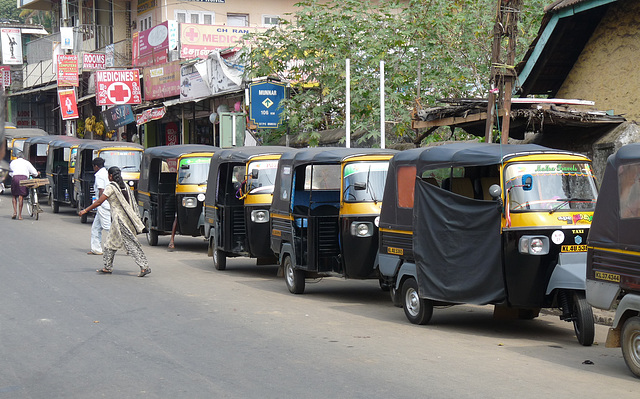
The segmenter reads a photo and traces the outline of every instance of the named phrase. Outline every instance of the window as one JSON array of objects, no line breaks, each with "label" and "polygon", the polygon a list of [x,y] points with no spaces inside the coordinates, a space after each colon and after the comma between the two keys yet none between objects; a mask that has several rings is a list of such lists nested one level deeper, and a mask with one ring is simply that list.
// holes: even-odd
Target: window
[{"label": "window", "polygon": [[227,25],[230,26],[249,26],[249,18],[248,14],[233,14],[229,13],[231,14],[227,14]]},{"label": "window", "polygon": [[139,25],[139,31],[143,31],[149,29],[153,27],[152,22],[152,17],[151,15],[138,19]]},{"label": "window", "polygon": [[621,165],[618,170],[619,198],[620,217],[623,219],[640,217],[640,177],[640,164],[633,163],[631,164]]},{"label": "window", "polygon": [[211,25],[215,23],[215,13],[213,12],[200,11],[182,10],[174,10],[175,20],[179,23],[187,23],[200,24]]},{"label": "window", "polygon": [[398,206],[402,208],[413,208],[414,202],[414,196],[416,172],[416,166],[402,166],[397,168],[397,184]]},{"label": "window", "polygon": [[339,190],[341,181],[340,175],[341,175],[340,165],[307,165],[305,172],[305,178],[304,189],[305,191],[314,190]]},{"label": "window", "polygon": [[262,17],[263,23],[262,21],[263,26],[275,26],[279,24],[280,22],[280,17],[275,15],[263,15]]}]

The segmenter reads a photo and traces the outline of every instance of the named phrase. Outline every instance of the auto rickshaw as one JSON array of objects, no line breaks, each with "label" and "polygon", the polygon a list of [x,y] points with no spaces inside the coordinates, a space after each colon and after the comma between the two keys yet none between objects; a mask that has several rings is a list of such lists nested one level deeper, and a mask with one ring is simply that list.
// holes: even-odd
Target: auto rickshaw
[{"label": "auto rickshaw", "polygon": [[558,308],[562,310],[561,319],[572,322],[580,345],[592,345],[595,331],[592,309],[585,300],[586,242],[597,196],[597,189],[590,160],[583,155],[551,149],[536,145],[509,145],[474,143],[455,143],[400,152],[391,160],[380,218],[379,272],[392,284],[391,296],[395,306],[403,306],[406,317],[414,324],[427,324],[431,319],[434,307],[466,303],[482,305],[493,304],[495,317],[535,318],[541,308]]},{"label": "auto rickshaw", "polygon": [[[96,194],[93,189],[94,181],[94,172],[92,162],[94,158],[99,157],[103,158],[107,169],[112,166],[118,166],[121,170],[122,179],[135,191],[140,175],[140,163],[142,158],[143,146],[134,143],[124,142],[117,142],[94,140],[84,140],[78,147],[75,168],[73,178],[73,192],[72,199],[79,209],[88,207],[92,202]],[[81,216],[81,223],[87,223],[87,213]]]},{"label": "auto rickshaw", "polygon": [[240,147],[218,151],[212,158],[208,178],[211,183],[208,187],[205,202],[205,236],[209,241],[208,255],[213,257],[214,267],[218,270],[225,270],[227,257],[243,256],[257,258],[257,265],[275,264],[276,260],[269,245],[269,211],[272,199],[278,161],[282,153],[291,149],[284,147],[258,147]]},{"label": "auto rickshaw", "polygon": [[[24,158],[30,162],[43,178],[46,174],[47,155],[50,142],[63,138],[63,139],[69,136],[50,135],[45,136],[35,136],[26,139],[23,144],[22,151]],[[41,185],[38,189],[39,193],[42,194],[47,193],[48,189],[47,185]]]},{"label": "auto rickshaw", "polygon": [[72,189],[71,180],[74,168],[70,165],[76,161],[72,160],[72,149],[77,150],[78,145],[83,142],[81,139],[69,136],[56,136],[57,138],[49,142],[47,153],[46,168],[46,176],[49,180],[48,193],[48,201],[54,213],[58,213],[61,204],[68,205],[75,208],[75,204],[72,201]]},{"label": "auto rickshaw", "polygon": [[284,153],[280,159],[275,184],[273,203],[271,209],[271,249],[278,258],[289,292],[296,294],[304,293],[305,279],[335,276],[352,279],[379,279],[376,256],[378,235],[377,224],[389,160],[396,152],[395,150],[332,148],[305,149]]},{"label": "auto rickshaw", "polygon": [[621,347],[624,360],[630,370],[636,377],[640,377],[640,191],[640,143],[633,143],[622,147],[608,159],[599,196],[587,242],[587,300],[592,306],[603,309],[616,308],[614,319],[606,340],[606,347]]},{"label": "auto rickshaw", "polygon": [[[24,142],[31,137],[46,136],[50,135],[45,131],[38,128],[7,128],[5,123],[5,131],[6,149],[4,157],[4,160],[8,163],[16,159],[18,154],[23,151]],[[7,174],[3,183],[7,187],[9,187],[11,183],[11,177]]]},{"label": "auto rickshaw", "polygon": [[185,235],[196,237],[203,235],[203,208],[205,192],[207,188],[207,176],[211,157],[218,148],[208,145],[190,144],[152,147],[145,150],[142,158],[141,175],[138,187],[138,203],[142,220],[147,228],[146,234],[149,245],[154,246],[158,245],[158,235],[171,234],[174,221],[177,217],[176,234]]}]

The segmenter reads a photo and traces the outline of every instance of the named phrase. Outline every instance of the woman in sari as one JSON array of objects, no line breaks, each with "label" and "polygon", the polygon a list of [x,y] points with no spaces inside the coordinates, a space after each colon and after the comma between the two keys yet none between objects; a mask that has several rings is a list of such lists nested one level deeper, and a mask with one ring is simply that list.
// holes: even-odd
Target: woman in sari
[{"label": "woman in sari", "polygon": [[133,257],[140,270],[139,277],[143,277],[151,272],[147,259],[136,236],[136,230],[142,230],[143,225],[136,212],[137,206],[129,189],[121,177],[121,172],[118,167],[114,166],[108,169],[108,177],[110,182],[104,190],[102,195],[88,207],[78,212],[81,216],[101,205],[107,199],[111,207],[112,223],[104,245],[103,256],[104,267],[96,272],[106,274],[112,273],[113,261],[117,250],[124,247],[129,255]]}]

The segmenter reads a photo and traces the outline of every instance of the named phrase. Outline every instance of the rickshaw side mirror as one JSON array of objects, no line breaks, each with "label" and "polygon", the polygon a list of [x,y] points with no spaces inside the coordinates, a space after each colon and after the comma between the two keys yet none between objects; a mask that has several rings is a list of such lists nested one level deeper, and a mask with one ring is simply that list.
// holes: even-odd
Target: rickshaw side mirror
[{"label": "rickshaw side mirror", "polygon": [[252,169],[251,174],[251,178],[254,179],[258,179],[259,173],[259,169]]},{"label": "rickshaw side mirror", "polygon": [[353,186],[355,190],[366,190],[366,183],[359,182],[355,182]]},{"label": "rickshaw side mirror", "polygon": [[489,187],[489,193],[491,197],[495,200],[501,197],[502,191],[500,185],[496,184],[494,184]]},{"label": "rickshaw side mirror", "polygon": [[532,189],[532,175],[528,174],[522,176],[522,186],[524,191],[531,191]]}]

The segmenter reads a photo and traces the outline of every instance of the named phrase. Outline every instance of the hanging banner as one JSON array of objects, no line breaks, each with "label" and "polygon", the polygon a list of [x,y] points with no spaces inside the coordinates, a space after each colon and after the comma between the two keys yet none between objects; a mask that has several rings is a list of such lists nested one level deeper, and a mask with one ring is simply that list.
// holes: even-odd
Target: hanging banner
[{"label": "hanging banner", "polygon": [[132,70],[106,70],[96,71],[95,75],[96,95],[96,103],[98,106],[107,105],[133,104],[139,104],[143,101],[140,87],[139,72],[136,68]]},{"label": "hanging banner", "polygon": [[148,122],[152,120],[158,120],[163,118],[166,113],[166,107],[161,107],[148,109],[139,114],[136,115],[136,125],[139,126]]},{"label": "hanging banner", "polygon": [[69,50],[73,50],[74,48],[73,33],[73,27],[60,27],[61,47],[62,49]]},{"label": "hanging banner", "polygon": [[0,42],[2,50],[2,64],[11,65],[21,65],[23,62],[21,32],[19,28],[0,28]]},{"label": "hanging banner", "polygon": [[166,145],[175,145],[179,144],[178,135],[179,128],[178,127],[177,123],[173,122],[171,122],[166,125],[165,129],[166,135]]},{"label": "hanging banner", "polygon": [[106,62],[106,67],[114,67],[115,65],[115,44],[109,44],[105,46],[105,51],[106,59],[105,64]]},{"label": "hanging banner", "polygon": [[77,107],[77,101],[75,89],[58,89],[58,95],[62,119],[66,120],[79,118],[79,115]]},{"label": "hanging banner", "polygon": [[160,98],[172,97],[180,94],[180,61],[175,61],[162,65],[144,68],[143,72],[144,90],[144,99],[147,101]]},{"label": "hanging banner", "polygon": [[211,96],[211,91],[194,65],[186,65],[181,67],[180,74],[180,101],[186,101]]},{"label": "hanging banner", "polygon": [[78,55],[57,55],[57,83],[59,87],[74,86],[76,87],[79,86],[78,65]]},{"label": "hanging banner", "polygon": [[138,66],[139,52],[139,32],[133,32],[132,37],[132,65],[134,66]]},{"label": "hanging banner", "polygon": [[113,130],[131,123],[135,122],[135,117],[131,105],[116,105],[106,110],[101,112],[103,119],[109,130]]},{"label": "hanging banner", "polygon": [[11,74],[10,67],[8,66],[0,66],[1,79],[2,83],[2,88],[6,88],[10,86],[11,84]]},{"label": "hanging banner", "polygon": [[83,59],[82,66],[83,70],[102,70],[106,68],[106,55],[98,53],[83,53]]},{"label": "hanging banner", "polygon": [[261,82],[250,84],[250,119],[258,128],[269,129],[273,129],[278,128],[281,124],[281,115],[282,109],[279,107],[280,101],[284,99],[286,94],[286,84],[277,82]]}]

